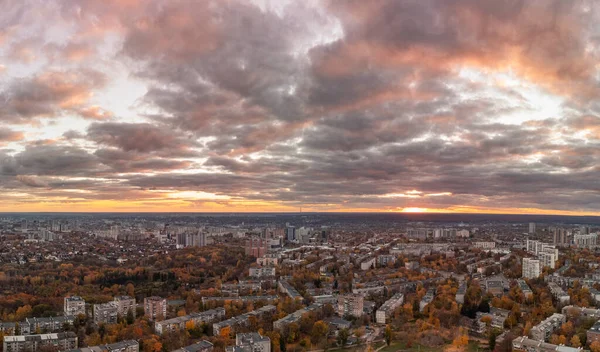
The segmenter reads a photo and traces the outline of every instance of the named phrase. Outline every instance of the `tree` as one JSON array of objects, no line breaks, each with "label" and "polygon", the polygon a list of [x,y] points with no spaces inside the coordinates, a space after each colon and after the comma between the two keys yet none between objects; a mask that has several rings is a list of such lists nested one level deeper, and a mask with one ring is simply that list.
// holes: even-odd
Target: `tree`
[{"label": "tree", "polygon": [[384,336],[387,346],[390,346],[391,344],[392,339],[393,335],[390,325],[387,325],[384,332]]},{"label": "tree", "polygon": [[126,321],[128,325],[130,325],[134,323],[135,319],[133,312],[134,311],[130,308],[127,312]]},{"label": "tree", "polygon": [[346,344],[350,335],[350,331],[346,328],[344,328],[338,331],[337,339],[338,343],[341,347],[344,347]]},{"label": "tree", "polygon": [[574,335],[571,339],[571,346],[577,348],[581,347],[581,343],[580,339],[578,335]]},{"label": "tree", "polygon": [[128,283],[126,286],[126,291],[127,295],[131,297],[135,297],[135,288],[133,284],[132,283]]},{"label": "tree", "polygon": [[328,325],[324,322],[322,320],[318,320],[314,325],[311,331],[311,341],[316,344],[321,342],[323,338],[327,337],[328,329]]},{"label": "tree", "polygon": [[600,352],[600,341],[594,341],[590,346],[591,351],[594,352]]}]

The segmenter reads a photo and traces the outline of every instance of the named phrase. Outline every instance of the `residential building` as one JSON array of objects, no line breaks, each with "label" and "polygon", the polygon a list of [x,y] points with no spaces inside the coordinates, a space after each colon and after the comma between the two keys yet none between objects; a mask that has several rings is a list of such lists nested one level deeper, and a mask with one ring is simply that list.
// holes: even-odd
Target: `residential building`
[{"label": "residential building", "polygon": [[531,289],[527,283],[523,279],[519,279],[518,278],[517,283],[521,291],[523,292],[525,299],[529,299],[533,298],[533,293]]},{"label": "residential building", "polygon": [[229,332],[232,332],[238,326],[247,326],[249,322],[249,318],[252,316],[259,319],[268,314],[274,314],[278,308],[272,305],[268,305],[253,311],[239,315],[223,321],[215,323],[213,323],[213,336],[219,336],[224,331],[228,331],[225,329],[229,328]]},{"label": "residential building", "polygon": [[529,229],[528,233],[530,234],[534,234],[536,231],[536,224],[532,222],[530,223],[529,224]]},{"label": "residential building", "polygon": [[532,339],[540,341],[546,341],[552,334],[556,330],[560,328],[562,324],[566,322],[566,316],[562,314],[554,313],[553,315],[547,318],[541,322],[530,330],[530,335]]},{"label": "residential building", "polygon": [[580,248],[595,248],[597,245],[597,240],[598,234],[596,233],[592,233],[588,234],[574,234],[573,239],[574,245]]},{"label": "residential building", "polygon": [[155,332],[160,335],[167,331],[174,331],[178,330],[181,331],[186,329],[186,325],[191,323],[195,325],[214,323],[224,318],[226,313],[224,308],[220,307],[202,312],[195,313],[170,319],[155,322]]},{"label": "residential building", "polygon": [[556,266],[556,262],[558,259],[558,250],[555,248],[551,248],[547,247],[543,251],[539,252],[538,257],[540,261],[540,265],[543,267],[549,267],[553,270]]},{"label": "residential building", "polygon": [[69,352],[139,352],[139,343],[134,340],[126,340],[111,344],[95,346],[81,348],[68,351]]},{"label": "residential building", "polygon": [[259,236],[252,236],[246,240],[245,249],[245,254],[251,256],[258,258],[264,256],[268,250],[268,241]]},{"label": "residential building", "polygon": [[144,299],[144,311],[146,316],[152,321],[158,321],[162,320],[166,318],[167,308],[167,300],[156,296],[151,296],[153,297],[148,297]]},{"label": "residential building", "polygon": [[226,347],[226,352],[271,352],[271,342],[269,337],[263,336],[255,332],[250,333],[244,333],[236,334],[236,342],[235,346],[230,346]]},{"label": "residential building", "polygon": [[426,306],[434,300],[435,296],[435,290],[434,288],[430,288],[426,293],[425,295],[419,303],[419,306],[420,312],[423,312]]},{"label": "residential building", "polygon": [[397,258],[396,256],[392,255],[380,255],[378,256],[377,257],[377,265],[380,267],[384,267],[390,264],[394,264],[396,262]]},{"label": "residential building", "polygon": [[[57,317],[42,317],[26,318],[25,321],[20,322],[19,324],[22,335],[35,334],[57,332],[62,332],[66,324],[73,324],[75,317],[73,316],[61,316]],[[13,327],[15,327],[15,323],[13,323]]]},{"label": "residential building", "polygon": [[375,257],[371,257],[373,258],[370,258],[361,262],[360,264],[361,268],[361,270],[365,271],[370,269],[374,269],[375,267]]},{"label": "residential building", "polygon": [[273,267],[255,267],[257,268],[252,267],[254,268],[249,268],[249,276],[253,278],[270,277],[274,277],[276,273],[276,269]]},{"label": "residential building", "polygon": [[76,334],[72,332],[64,332],[60,333],[43,334],[33,335],[5,336],[3,343],[3,352],[35,352],[46,346],[53,346],[60,351],[71,350],[77,348],[78,343],[78,339]]},{"label": "residential building", "polygon": [[586,332],[587,340],[587,344],[590,345],[594,342],[596,341],[600,341],[600,320],[599,320]]},{"label": "residential building", "polygon": [[285,327],[292,323],[298,323],[301,319],[303,315],[312,311],[315,311],[322,308],[324,304],[318,303],[313,303],[313,304],[305,308],[296,311],[280,319],[273,322],[273,329],[280,331]]},{"label": "residential building", "polygon": [[172,352],[212,352],[214,347],[212,343],[208,341],[204,340],[201,341],[195,344],[189,346],[183,347]]},{"label": "residential building", "polygon": [[349,316],[360,317],[363,315],[364,299],[363,295],[339,295],[338,298],[337,307],[337,311],[338,315],[342,317]]},{"label": "residential building", "polygon": [[581,307],[577,306],[569,305],[562,308],[562,314],[570,318],[573,317],[581,317],[593,319],[597,320],[600,319],[600,309],[592,308]]},{"label": "residential building", "polygon": [[93,319],[94,323],[99,324],[116,324],[118,319],[118,313],[119,307],[117,302],[113,301],[107,303],[101,304],[93,304]]},{"label": "residential building", "polygon": [[290,298],[295,299],[302,299],[302,297],[294,287],[285,280],[279,280],[278,285],[279,291],[288,295]]},{"label": "residential building", "polygon": [[456,236],[460,238],[468,238],[470,237],[470,233],[469,230],[463,229],[464,230],[459,230],[456,232]]},{"label": "residential building", "polygon": [[387,324],[391,316],[395,309],[402,305],[404,301],[404,293],[397,293],[384,303],[376,312],[376,322],[380,324]]},{"label": "residential building", "polygon": [[116,296],[114,299],[117,305],[117,312],[120,316],[125,317],[131,309],[134,318],[136,314],[136,299],[129,296]]},{"label": "residential building", "polygon": [[553,243],[557,246],[566,246],[569,244],[568,237],[568,232],[566,229],[557,227],[553,229]]},{"label": "residential building", "polygon": [[522,263],[522,277],[530,279],[537,278],[540,276],[541,272],[540,261],[536,259],[528,258],[523,258]]},{"label": "residential building", "polygon": [[548,288],[550,289],[551,293],[553,296],[561,305],[570,303],[570,296],[557,284],[553,282],[549,283],[548,284]]},{"label": "residential building", "polygon": [[474,248],[485,249],[493,249],[496,247],[496,243],[492,241],[488,241],[484,242],[482,241],[480,242],[474,242],[473,244]]},{"label": "residential building", "polygon": [[556,345],[532,339],[527,338],[526,336],[522,336],[513,340],[512,345],[512,351],[517,352],[577,352],[581,352],[584,350],[581,347],[577,348],[569,347],[561,345]]},{"label": "residential building", "polygon": [[71,316],[84,315],[86,314],[85,305],[85,300],[78,296],[70,296],[64,298],[64,316]]},{"label": "residential building", "polygon": [[464,282],[461,282],[458,288],[455,298],[456,302],[460,304],[464,304],[464,301],[467,288],[467,283],[463,281]]}]

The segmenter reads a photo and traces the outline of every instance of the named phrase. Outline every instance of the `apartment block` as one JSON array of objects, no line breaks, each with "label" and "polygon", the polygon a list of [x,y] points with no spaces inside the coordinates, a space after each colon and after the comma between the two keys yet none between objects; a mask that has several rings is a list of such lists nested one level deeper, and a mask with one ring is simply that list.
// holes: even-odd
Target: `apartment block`
[{"label": "apartment block", "polygon": [[148,297],[144,299],[144,311],[146,316],[152,321],[158,321],[162,320],[166,318],[167,308],[167,300],[156,296],[151,296],[153,297]]},{"label": "apartment block", "polygon": [[66,332],[62,333],[43,334],[33,335],[8,336],[4,337],[3,346],[3,352],[36,352],[47,346],[53,346],[60,351],[71,350],[77,348],[78,339],[76,334],[72,332]]},{"label": "apartment block", "polygon": [[114,301],[102,304],[93,304],[93,320],[95,324],[116,324],[118,319],[118,312],[119,308],[117,303]]},{"label": "apartment block", "polygon": [[69,316],[86,315],[85,304],[85,300],[78,296],[70,296],[64,298],[64,315]]},{"label": "apartment block", "polygon": [[96,346],[86,347],[69,351],[67,352],[139,352],[139,342],[132,340],[127,340],[109,344]]},{"label": "apartment block", "polygon": [[338,295],[337,309],[337,313],[342,317],[348,316],[361,317],[363,314],[364,303],[364,299],[362,295]]},{"label": "apartment block", "polygon": [[397,293],[384,303],[376,312],[376,322],[380,324],[387,324],[393,312],[400,306],[404,303],[404,293]]},{"label": "apartment block", "polygon": [[224,318],[226,313],[224,308],[221,307],[198,313],[193,313],[189,315],[174,318],[155,322],[155,332],[160,335],[168,331],[184,330],[189,322],[193,322],[193,324],[198,325],[205,323],[207,324],[216,322]]}]

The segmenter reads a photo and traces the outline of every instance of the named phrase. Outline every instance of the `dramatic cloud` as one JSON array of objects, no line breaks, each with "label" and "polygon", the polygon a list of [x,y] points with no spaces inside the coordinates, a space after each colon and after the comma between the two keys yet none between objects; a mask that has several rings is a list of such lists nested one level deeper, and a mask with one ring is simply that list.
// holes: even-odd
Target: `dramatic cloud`
[{"label": "dramatic cloud", "polygon": [[460,211],[597,213],[600,206],[600,106],[598,5],[592,0],[406,0],[334,0],[263,2],[233,0],[189,2],[154,0],[25,1],[0,2],[0,126],[0,185],[9,206],[34,210],[39,202],[70,204],[77,210],[130,209],[204,211],[320,210],[399,211],[410,208]]}]

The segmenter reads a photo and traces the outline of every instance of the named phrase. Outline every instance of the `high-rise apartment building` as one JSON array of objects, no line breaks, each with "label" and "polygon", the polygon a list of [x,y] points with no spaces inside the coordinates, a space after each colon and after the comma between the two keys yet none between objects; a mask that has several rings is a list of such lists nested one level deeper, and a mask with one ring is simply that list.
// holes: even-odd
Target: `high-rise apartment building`
[{"label": "high-rise apartment building", "polygon": [[144,299],[144,311],[146,316],[152,321],[158,321],[162,320],[166,318],[167,308],[167,300],[156,296],[151,296],[153,297],[148,297]]},{"label": "high-rise apartment building", "polygon": [[361,317],[363,314],[364,300],[363,296],[359,295],[339,295],[338,298],[337,310],[339,315],[343,317],[348,316]]},{"label": "high-rise apartment building", "polygon": [[530,222],[532,223],[529,223],[529,232],[530,234],[534,234],[536,231],[536,224],[534,222]]},{"label": "high-rise apartment building", "polygon": [[539,260],[530,258],[523,258],[522,265],[522,277],[530,279],[537,278],[540,276],[541,272],[541,268],[540,264],[541,264]]},{"label": "high-rise apartment building", "polygon": [[597,240],[598,234],[596,233],[592,233],[588,234],[575,234],[573,237],[573,241],[575,245],[576,246],[580,248],[595,248],[597,245]]},{"label": "high-rise apartment building", "polygon": [[558,246],[565,246],[569,244],[568,239],[568,232],[566,229],[557,227],[553,229],[553,243]]}]

